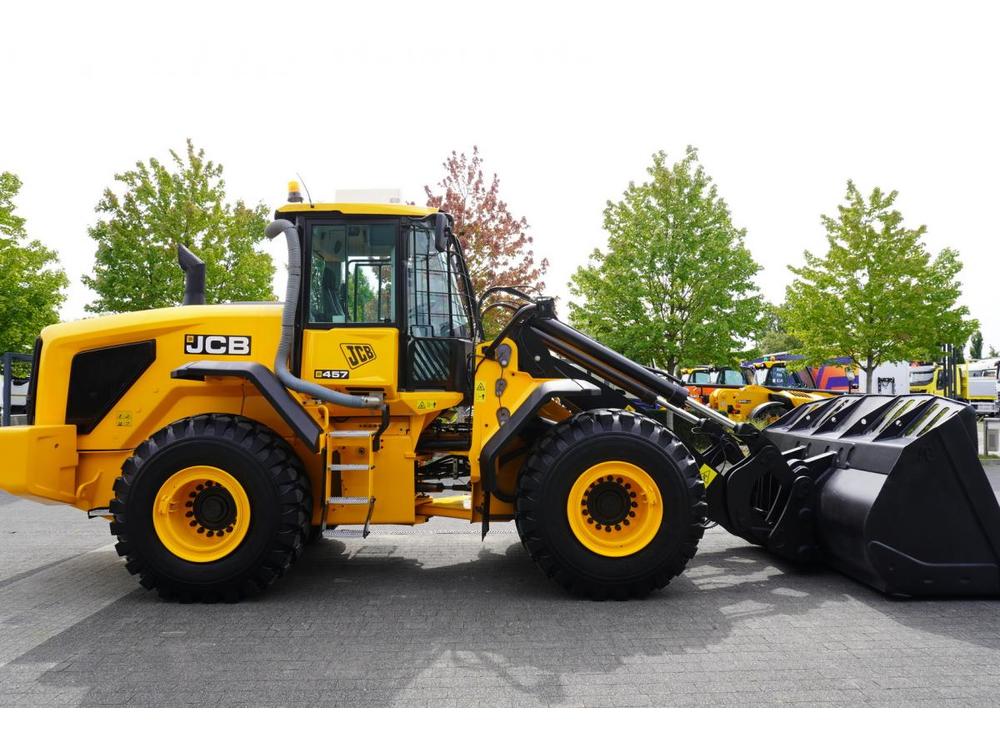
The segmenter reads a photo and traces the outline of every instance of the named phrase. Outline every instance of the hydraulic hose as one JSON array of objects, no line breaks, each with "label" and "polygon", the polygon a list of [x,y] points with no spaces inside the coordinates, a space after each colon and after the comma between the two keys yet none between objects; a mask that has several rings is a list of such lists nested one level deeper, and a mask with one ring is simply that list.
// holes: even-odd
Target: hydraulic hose
[{"label": "hydraulic hose", "polygon": [[281,335],[274,365],[274,371],[280,382],[288,388],[315,398],[344,407],[360,409],[374,409],[383,407],[383,399],[376,396],[360,396],[344,394],[304,380],[293,375],[288,369],[288,365],[294,334],[294,329],[301,284],[302,254],[297,231],[292,223],[282,218],[270,223],[265,230],[266,237],[273,239],[284,233],[288,248],[288,277],[282,317]]}]

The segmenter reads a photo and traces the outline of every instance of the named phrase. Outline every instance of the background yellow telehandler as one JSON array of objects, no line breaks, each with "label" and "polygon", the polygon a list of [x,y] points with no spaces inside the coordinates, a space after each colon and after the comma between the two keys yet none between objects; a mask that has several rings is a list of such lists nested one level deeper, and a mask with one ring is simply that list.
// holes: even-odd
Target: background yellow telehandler
[{"label": "background yellow telehandler", "polygon": [[770,424],[793,409],[808,403],[842,394],[843,391],[826,390],[817,388],[809,369],[794,370],[782,359],[762,362],[756,362],[745,368],[748,376],[746,385],[734,388],[718,388],[709,395],[709,405],[735,421],[753,421],[759,424]]},{"label": "background yellow telehandler", "polygon": [[[0,486],[16,495],[71,504],[95,517],[108,517],[116,548],[143,586],[180,600],[235,600],[262,590],[287,571],[309,539],[338,524],[419,524],[440,515],[480,523],[513,519],[527,552],[546,574],[573,593],[596,598],[641,597],[683,571],[709,520],[792,561],[830,563],[881,590],[899,594],[1000,593],[1000,511],[975,453],[975,435],[968,407],[935,397],[847,397],[812,403],[791,412],[763,433],[692,400],[682,383],[623,357],[558,320],[552,299],[531,299],[516,289],[493,289],[474,300],[466,263],[447,214],[404,205],[304,204],[294,193],[266,232],[288,242],[288,285],[284,305],[204,305],[204,268],[193,254],[178,249],[187,280],[183,306],[89,319],[47,327],[36,343],[25,425],[0,428]],[[509,308],[510,320],[493,341],[483,341],[481,317],[496,305]],[[703,451],[665,426],[666,413],[689,423]]]}]

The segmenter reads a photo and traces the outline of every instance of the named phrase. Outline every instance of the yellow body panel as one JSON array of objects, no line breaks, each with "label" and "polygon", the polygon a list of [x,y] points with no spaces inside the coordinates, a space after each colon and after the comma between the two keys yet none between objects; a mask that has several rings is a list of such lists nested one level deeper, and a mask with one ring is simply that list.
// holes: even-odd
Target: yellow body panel
[{"label": "yellow body panel", "polygon": [[[210,389],[202,382],[171,379],[170,372],[184,364],[196,360],[255,361],[272,364],[277,349],[281,308],[276,305],[216,305],[180,307],[127,313],[49,326],[42,333],[43,342],[35,419],[35,424],[64,424],[66,417],[67,383],[74,355],[81,351],[134,342],[156,340],[156,359],[117,403],[110,414],[89,434],[79,436],[79,450],[133,449],[155,431],[181,417],[206,412],[242,413],[243,403],[252,388],[234,379],[218,380]],[[250,336],[250,354],[218,356],[202,353],[189,353],[184,350],[195,348],[188,337],[199,336]],[[62,373],[61,377],[49,377],[55,373]]]},{"label": "yellow body panel", "polygon": [[[936,366],[933,371],[933,377],[929,383],[922,385],[910,385],[910,394],[929,394],[940,397],[946,397],[948,390],[941,382],[941,377],[944,372],[944,367]],[[993,400],[986,398],[971,399],[969,394],[968,379],[968,363],[956,364],[958,384],[954,391],[955,395],[958,399],[967,401],[974,400]]]},{"label": "yellow body panel", "polygon": [[[514,414],[541,381],[519,370],[516,347],[509,341],[510,357],[505,367],[478,354],[474,392],[471,449],[455,452],[469,458],[472,484],[471,502],[443,502],[415,493],[416,465],[433,456],[416,451],[420,435],[442,412],[462,404],[462,393],[439,391],[399,391],[399,333],[397,328],[348,326],[303,331],[301,377],[344,392],[379,392],[389,404],[390,424],[381,439],[381,450],[368,455],[357,454],[360,443],[325,437],[339,430],[375,432],[380,426],[379,414],[300,399],[324,431],[318,452],[303,444],[253,385],[237,377],[207,377],[203,382],[171,378],[172,371],[195,360],[254,361],[272,368],[280,332],[281,305],[245,305],[186,306],[101,317],[51,326],[43,330],[34,426],[0,429],[0,486],[17,495],[72,504],[84,511],[106,507],[114,495],[113,486],[124,462],[141,443],[166,426],[184,418],[207,413],[234,413],[264,424],[288,441],[305,465],[314,493],[313,523],[343,524],[364,523],[367,506],[326,504],[327,497],[375,494],[372,523],[413,524],[438,514],[480,521],[482,510],[480,449],[501,427],[501,409]],[[156,358],[89,434],[77,434],[77,427],[66,424],[69,376],[76,353],[148,340],[155,340]],[[206,354],[205,336],[248,337],[248,352],[235,354]],[[498,471],[501,487],[512,492],[522,458],[505,463]],[[371,472],[330,472],[327,464],[371,462]],[[512,517],[513,505],[493,497],[490,514],[497,519]],[[570,414],[556,402],[543,409],[544,418],[559,422]],[[316,377],[321,370],[345,370],[347,378]],[[505,389],[497,396],[497,380],[504,379]]]},{"label": "yellow body panel", "polygon": [[[371,389],[383,391],[388,399],[395,398],[397,391],[399,332],[395,327],[339,327],[326,330],[320,329],[306,329],[303,333],[302,378],[336,390],[355,389]],[[327,375],[344,374],[348,377],[323,377]]]},{"label": "yellow body panel", "polygon": [[803,404],[832,397],[837,394],[821,392],[803,391],[789,389],[777,391],[760,385],[752,384],[738,388],[730,389],[716,389],[709,395],[709,406],[721,412],[735,421],[746,421],[757,407],[772,400],[772,396],[779,395],[789,400],[794,408]]},{"label": "yellow body panel", "polygon": [[76,500],[78,452],[75,426],[54,425],[50,426],[17,426],[0,429],[0,479],[3,489],[10,493],[34,500],[51,500],[72,503]]},{"label": "yellow body panel", "polygon": [[[339,477],[341,485],[339,494],[346,496],[369,496],[369,490],[376,499],[371,518],[371,523],[413,524],[415,520],[414,466],[415,460],[414,443],[401,421],[382,436],[380,449],[372,458],[373,469],[369,478],[369,472],[361,471],[342,472]],[[327,509],[327,524],[364,524],[367,512],[367,505],[333,505]],[[355,442],[339,441],[335,438],[330,438],[331,450],[341,463],[369,463],[369,449]]]}]

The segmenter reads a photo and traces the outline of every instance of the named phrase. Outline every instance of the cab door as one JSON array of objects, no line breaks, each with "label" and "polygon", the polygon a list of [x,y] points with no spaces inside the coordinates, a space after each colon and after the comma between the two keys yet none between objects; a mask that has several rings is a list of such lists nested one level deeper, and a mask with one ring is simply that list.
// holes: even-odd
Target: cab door
[{"label": "cab door", "polygon": [[407,317],[403,382],[403,388],[412,391],[440,391],[471,396],[469,375],[473,348],[473,334],[468,306],[470,295],[464,287],[468,280],[460,272],[456,257],[450,252],[440,250],[435,244],[433,223],[427,220],[413,220],[403,223],[403,234],[406,251],[406,299]]},{"label": "cab door", "polygon": [[303,271],[301,378],[349,392],[382,391],[387,399],[394,398],[398,387],[398,362],[400,335],[400,291],[399,287],[400,229],[399,219],[349,217],[342,219],[309,219],[304,226],[304,245],[307,262]]}]

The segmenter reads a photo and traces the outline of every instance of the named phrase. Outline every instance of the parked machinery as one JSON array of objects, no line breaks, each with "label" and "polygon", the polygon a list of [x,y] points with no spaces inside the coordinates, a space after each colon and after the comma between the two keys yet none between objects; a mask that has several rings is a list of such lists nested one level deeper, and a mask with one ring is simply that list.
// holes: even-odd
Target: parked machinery
[{"label": "parked machinery", "polygon": [[735,421],[752,421],[761,424],[769,424],[799,406],[838,395],[844,392],[817,388],[813,370],[806,368],[793,369],[785,359],[770,359],[747,364],[747,370],[751,373],[748,385],[734,389],[716,390],[709,398],[709,406]]},{"label": "parked machinery", "polygon": [[1000,359],[986,359],[967,363],[955,363],[949,364],[916,362],[910,365],[910,391],[914,393],[926,393],[937,396],[946,397],[968,403],[973,407],[977,415],[991,417],[998,414],[998,381]]},{"label": "parked machinery", "polygon": [[[334,525],[420,524],[439,515],[478,523],[485,536],[492,521],[513,519],[526,551],[546,574],[574,594],[598,598],[641,597],[683,571],[710,520],[786,559],[804,563],[826,561],[884,592],[909,595],[1000,594],[1000,509],[977,459],[972,410],[933,396],[849,396],[808,401],[762,431],[706,407],[670,376],[635,363],[559,321],[551,298],[529,298],[517,289],[492,289],[475,301],[463,253],[448,216],[432,209],[396,204],[302,204],[293,193],[266,232],[288,242],[288,286],[284,305],[204,305],[204,269],[182,248],[180,259],[188,278],[183,306],[88,319],[47,327],[36,345],[25,425],[0,428],[0,486],[16,495],[70,504],[93,516],[109,519],[118,552],[143,586],[180,600],[235,600],[268,587],[298,559],[305,543]],[[497,306],[509,310],[509,321],[495,339],[484,340],[481,316]],[[664,410],[694,426],[698,447],[664,426]]]},{"label": "parked machinery", "polygon": [[732,366],[697,366],[681,369],[681,378],[691,396],[699,400],[704,404],[708,404],[711,394],[718,389],[740,388],[750,382],[749,377],[744,369]]}]

